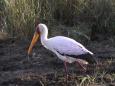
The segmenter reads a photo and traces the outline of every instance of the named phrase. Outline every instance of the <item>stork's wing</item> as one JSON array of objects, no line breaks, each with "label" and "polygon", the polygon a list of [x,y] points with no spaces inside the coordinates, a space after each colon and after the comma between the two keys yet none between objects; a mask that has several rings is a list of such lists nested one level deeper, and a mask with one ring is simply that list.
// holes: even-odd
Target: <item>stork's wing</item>
[{"label": "stork's wing", "polygon": [[88,53],[94,54],[93,53],[87,50],[84,46],[72,39],[66,37],[60,36],[56,36],[58,37],[53,37],[51,40],[52,45],[55,50],[60,53],[64,55],[68,55],[66,54],[71,55],[77,55],[75,56],[80,55]]}]

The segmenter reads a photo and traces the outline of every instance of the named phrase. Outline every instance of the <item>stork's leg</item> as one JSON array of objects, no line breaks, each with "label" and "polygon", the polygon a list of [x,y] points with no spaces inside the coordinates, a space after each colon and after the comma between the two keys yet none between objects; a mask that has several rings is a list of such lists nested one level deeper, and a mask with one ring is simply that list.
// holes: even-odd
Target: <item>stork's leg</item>
[{"label": "stork's leg", "polygon": [[66,75],[66,82],[67,84],[68,77],[68,73],[67,66],[67,62],[64,62],[65,71]]},{"label": "stork's leg", "polygon": [[86,71],[86,69],[83,64],[80,63],[76,61],[76,63],[80,65],[81,68],[85,71]]},{"label": "stork's leg", "polygon": [[80,59],[76,59],[76,63],[80,65],[84,72],[85,70],[86,72],[86,67],[88,64],[88,62],[84,60]]}]

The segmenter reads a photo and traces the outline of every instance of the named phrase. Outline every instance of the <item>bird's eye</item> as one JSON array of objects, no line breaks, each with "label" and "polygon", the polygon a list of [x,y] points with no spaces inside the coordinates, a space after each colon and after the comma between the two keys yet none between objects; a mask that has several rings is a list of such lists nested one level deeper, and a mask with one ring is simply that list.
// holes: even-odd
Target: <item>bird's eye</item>
[{"label": "bird's eye", "polygon": [[36,27],[36,32],[40,33],[39,28],[40,27]]}]

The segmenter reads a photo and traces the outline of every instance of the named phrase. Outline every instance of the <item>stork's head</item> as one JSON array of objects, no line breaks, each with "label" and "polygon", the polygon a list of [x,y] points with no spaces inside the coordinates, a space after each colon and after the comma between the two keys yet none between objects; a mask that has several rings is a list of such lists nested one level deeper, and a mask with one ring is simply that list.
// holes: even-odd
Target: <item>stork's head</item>
[{"label": "stork's head", "polygon": [[38,24],[36,28],[36,32],[39,34],[45,34],[47,31],[47,26],[45,24],[39,23],[41,24]]},{"label": "stork's head", "polygon": [[36,27],[34,35],[28,50],[28,55],[31,54],[32,49],[34,45],[35,45],[37,41],[40,36],[41,35],[46,33],[47,31],[47,26],[44,24],[38,24]]}]

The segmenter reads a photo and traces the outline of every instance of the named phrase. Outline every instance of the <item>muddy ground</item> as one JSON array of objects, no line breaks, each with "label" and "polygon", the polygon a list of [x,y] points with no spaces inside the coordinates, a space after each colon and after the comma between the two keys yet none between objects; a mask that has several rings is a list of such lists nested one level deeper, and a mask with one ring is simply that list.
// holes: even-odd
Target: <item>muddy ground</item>
[{"label": "muddy ground", "polygon": [[[82,70],[79,66],[74,63],[72,64],[68,64],[68,69],[69,73],[68,84],[66,84],[65,79],[64,69],[63,62],[58,59],[53,53],[47,50],[41,46],[40,42],[39,41],[35,48],[34,48],[32,56],[28,57],[27,52],[27,51],[29,44],[30,41],[24,40],[8,40],[10,41],[1,42],[0,45],[0,86],[67,86],[65,85],[72,86],[80,86],[78,85],[82,84],[82,86],[115,86],[115,65],[114,60],[115,56],[114,47],[110,45],[108,45],[108,41],[98,44],[98,42],[93,42],[92,44],[88,45],[88,48],[97,54],[98,60],[100,64],[98,66],[94,65],[88,65],[87,70],[88,71],[82,71]],[[83,80],[84,78],[84,82]]]}]

